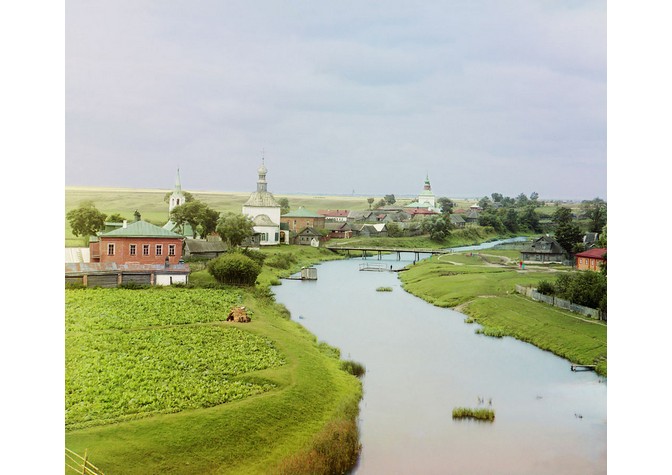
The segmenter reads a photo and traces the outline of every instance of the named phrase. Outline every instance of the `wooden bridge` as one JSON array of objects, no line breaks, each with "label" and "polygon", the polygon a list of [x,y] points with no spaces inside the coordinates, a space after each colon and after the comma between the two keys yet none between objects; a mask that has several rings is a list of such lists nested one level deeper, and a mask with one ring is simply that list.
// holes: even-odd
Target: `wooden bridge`
[{"label": "wooden bridge", "polygon": [[376,257],[380,260],[382,257],[383,253],[388,254],[396,253],[397,260],[401,260],[401,253],[414,253],[414,260],[420,260],[420,254],[440,255],[452,253],[453,251],[449,249],[408,248],[381,247],[337,246],[328,246],[325,248],[334,252],[345,251],[349,257],[351,251],[360,253],[361,252],[364,259],[368,257]]}]

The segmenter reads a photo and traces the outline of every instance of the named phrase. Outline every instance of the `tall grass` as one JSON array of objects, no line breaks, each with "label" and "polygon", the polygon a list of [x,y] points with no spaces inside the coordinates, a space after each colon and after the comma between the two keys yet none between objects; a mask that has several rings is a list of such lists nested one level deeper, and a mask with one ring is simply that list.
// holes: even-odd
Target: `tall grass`
[{"label": "tall grass", "polygon": [[490,409],[483,408],[479,408],[475,409],[473,408],[457,407],[453,409],[452,414],[453,419],[473,419],[490,422],[494,421],[495,415],[494,411]]}]

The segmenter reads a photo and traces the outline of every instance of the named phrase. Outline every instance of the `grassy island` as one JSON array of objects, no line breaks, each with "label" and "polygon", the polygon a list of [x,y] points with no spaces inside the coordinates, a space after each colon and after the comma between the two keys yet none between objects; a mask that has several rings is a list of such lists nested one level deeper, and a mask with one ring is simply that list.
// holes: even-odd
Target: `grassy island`
[{"label": "grassy island", "polygon": [[458,407],[453,409],[452,414],[453,419],[476,419],[474,420],[493,422],[495,417],[494,411],[490,409],[480,408],[475,409],[471,408]]}]

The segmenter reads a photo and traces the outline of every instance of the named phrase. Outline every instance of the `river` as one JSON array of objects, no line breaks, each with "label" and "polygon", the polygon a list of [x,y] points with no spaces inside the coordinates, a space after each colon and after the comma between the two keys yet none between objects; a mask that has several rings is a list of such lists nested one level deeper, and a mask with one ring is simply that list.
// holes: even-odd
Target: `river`
[{"label": "river", "polygon": [[[435,307],[402,290],[396,273],[359,271],[360,258],[319,264],[317,281],[285,281],[274,289],[277,301],[286,305],[295,319],[323,341],[341,349],[342,358],[354,360],[366,365],[359,421],[363,450],[355,474],[488,474],[604,474],[607,470],[607,381],[592,372],[572,372],[568,361],[528,344],[508,337],[497,339],[475,334],[476,324],[464,324],[464,315],[449,309]],[[492,408],[497,416],[492,423],[452,420],[452,409],[457,406]],[[402,262],[395,255],[383,256],[384,263],[398,269],[411,262],[413,254],[402,254]],[[380,286],[393,287],[393,292],[376,292]]]}]

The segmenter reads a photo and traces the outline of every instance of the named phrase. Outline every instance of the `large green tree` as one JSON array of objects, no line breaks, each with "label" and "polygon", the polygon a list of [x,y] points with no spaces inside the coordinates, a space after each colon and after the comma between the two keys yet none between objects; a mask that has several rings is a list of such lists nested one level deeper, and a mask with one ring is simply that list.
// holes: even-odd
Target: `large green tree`
[{"label": "large green tree", "polygon": [[450,218],[445,215],[436,215],[422,221],[422,232],[429,234],[430,239],[436,242],[443,242],[450,236],[452,227],[450,220]]},{"label": "large green tree", "polygon": [[575,253],[575,245],[582,242],[583,238],[583,234],[578,225],[574,223],[572,213],[570,209],[565,207],[559,207],[554,214],[554,220],[557,226],[555,232],[555,239],[563,248],[567,252],[571,254]]},{"label": "large green tree", "polygon": [[254,232],[253,228],[254,224],[251,218],[245,215],[228,212],[220,218],[216,229],[221,238],[225,241],[230,248],[236,247],[240,246],[245,239],[253,236]]},{"label": "large green tree", "polygon": [[533,232],[541,232],[542,230],[540,223],[539,216],[535,210],[534,206],[527,206],[524,210],[520,216],[519,221],[521,225],[527,228]]},{"label": "large green tree", "polygon": [[188,223],[192,227],[193,233],[194,238],[199,230],[202,236],[206,236],[215,231],[219,214],[217,211],[213,210],[200,200],[192,200],[175,207],[170,213],[170,218],[177,226],[181,227]]},{"label": "large green tree", "polygon": [[599,198],[594,198],[596,199],[583,201],[581,205],[583,211],[585,215],[589,220],[589,231],[599,233],[607,223],[607,203],[603,200]]},{"label": "large green tree", "polygon": [[455,203],[450,199],[446,197],[441,197],[436,200],[440,208],[442,213],[446,214],[450,214],[453,213],[453,209],[455,205]]},{"label": "large green tree", "polygon": [[290,210],[290,205],[289,201],[287,197],[283,197],[278,199],[278,204],[280,204],[281,208],[281,214],[285,214],[289,212]]},{"label": "large green tree", "polygon": [[74,236],[83,236],[88,246],[89,237],[104,229],[106,215],[98,210],[92,201],[83,201],[78,208],[72,210],[67,213],[66,217],[71,227],[72,232]]}]

